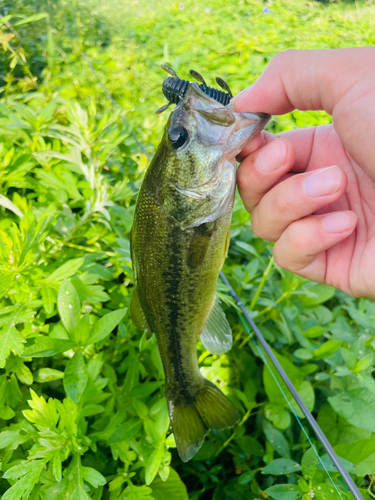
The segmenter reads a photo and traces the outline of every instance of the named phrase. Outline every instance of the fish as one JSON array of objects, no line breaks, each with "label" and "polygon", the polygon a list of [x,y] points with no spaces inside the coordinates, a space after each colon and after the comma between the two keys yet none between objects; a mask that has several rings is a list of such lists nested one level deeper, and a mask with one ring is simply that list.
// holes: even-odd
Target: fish
[{"label": "fish", "polygon": [[239,420],[241,414],[219,388],[200,374],[197,358],[197,342],[200,337],[204,346],[213,354],[221,354],[230,349],[232,341],[231,328],[215,296],[218,276],[227,254],[230,240],[230,230],[236,185],[236,158],[243,146],[263,129],[270,117],[263,113],[235,113],[233,104],[222,105],[203,92],[195,82],[189,82],[187,93],[170,114],[162,139],[146,172],[137,198],[131,235],[131,253],[135,284],[130,309],[132,319],[136,327],[156,336],[165,375],[165,390],[172,429],[180,458],[186,463],[199,451],[209,430],[232,428]]}]

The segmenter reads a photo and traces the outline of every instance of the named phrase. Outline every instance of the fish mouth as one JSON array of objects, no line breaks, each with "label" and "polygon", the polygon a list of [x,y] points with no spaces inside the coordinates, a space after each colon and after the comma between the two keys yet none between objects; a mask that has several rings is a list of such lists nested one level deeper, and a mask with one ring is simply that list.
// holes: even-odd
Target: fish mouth
[{"label": "fish mouth", "polygon": [[242,112],[241,115],[245,118],[254,119],[254,117],[256,117],[260,119],[262,123],[266,124],[269,121],[272,115],[261,112]]},{"label": "fish mouth", "polygon": [[261,112],[243,112],[239,114],[246,120],[252,121],[256,124],[253,130],[249,139],[250,140],[254,137],[261,131],[262,131],[271,118],[271,116],[272,115]]}]

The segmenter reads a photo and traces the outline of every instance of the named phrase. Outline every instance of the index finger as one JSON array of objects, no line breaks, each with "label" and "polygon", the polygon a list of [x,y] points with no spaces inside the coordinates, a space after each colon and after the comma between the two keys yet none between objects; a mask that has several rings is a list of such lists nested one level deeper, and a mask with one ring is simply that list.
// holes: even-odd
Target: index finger
[{"label": "index finger", "polygon": [[354,85],[369,76],[368,63],[364,68],[364,61],[375,60],[375,51],[373,47],[358,48],[323,50],[289,50],[278,54],[273,58],[264,72],[253,85],[234,97],[232,101],[235,105],[235,109],[240,112],[245,111],[262,112],[279,115],[287,113],[295,109],[304,110],[324,110],[331,115],[334,108],[343,95],[350,91]]}]

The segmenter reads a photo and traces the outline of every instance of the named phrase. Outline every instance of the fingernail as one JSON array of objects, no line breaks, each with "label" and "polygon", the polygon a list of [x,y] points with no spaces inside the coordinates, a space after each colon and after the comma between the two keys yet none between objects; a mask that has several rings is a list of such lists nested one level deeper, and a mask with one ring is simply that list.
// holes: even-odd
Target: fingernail
[{"label": "fingernail", "polygon": [[281,167],[284,162],[287,153],[285,141],[279,139],[274,141],[267,145],[264,149],[260,151],[257,157],[257,164],[260,170],[267,173],[274,171]]},{"label": "fingernail", "polygon": [[321,196],[325,195],[332,194],[338,189],[342,179],[342,173],[338,166],[333,166],[327,168],[318,170],[318,171],[311,174],[305,179],[304,184],[304,188],[308,195],[313,196]]},{"label": "fingernail", "polygon": [[330,214],[324,216],[322,220],[323,226],[325,230],[331,233],[343,232],[353,228],[357,220],[356,213],[348,211],[349,212],[338,212]]}]

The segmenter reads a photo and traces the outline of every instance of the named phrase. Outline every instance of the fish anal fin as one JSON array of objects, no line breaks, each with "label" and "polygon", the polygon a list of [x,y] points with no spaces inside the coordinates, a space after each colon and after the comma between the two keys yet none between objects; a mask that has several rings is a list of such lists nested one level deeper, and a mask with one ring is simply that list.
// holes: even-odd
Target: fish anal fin
[{"label": "fish anal fin", "polygon": [[216,386],[206,379],[202,379],[201,387],[196,394],[195,401],[190,404],[170,405],[170,411],[172,426],[178,453],[184,463],[193,458],[203,444],[205,436],[211,429],[226,429],[234,426],[240,418],[239,413],[229,400]]},{"label": "fish anal fin", "polygon": [[140,303],[138,292],[136,288],[134,288],[130,308],[130,312],[131,318],[136,328],[142,331],[146,331],[148,340],[152,336],[152,332],[148,324],[144,313]]},{"label": "fish anal fin", "polygon": [[200,338],[203,345],[211,354],[220,355],[231,349],[232,343],[232,333],[231,328],[227,320],[225,315],[220,306],[219,300],[215,297],[211,310]]}]

